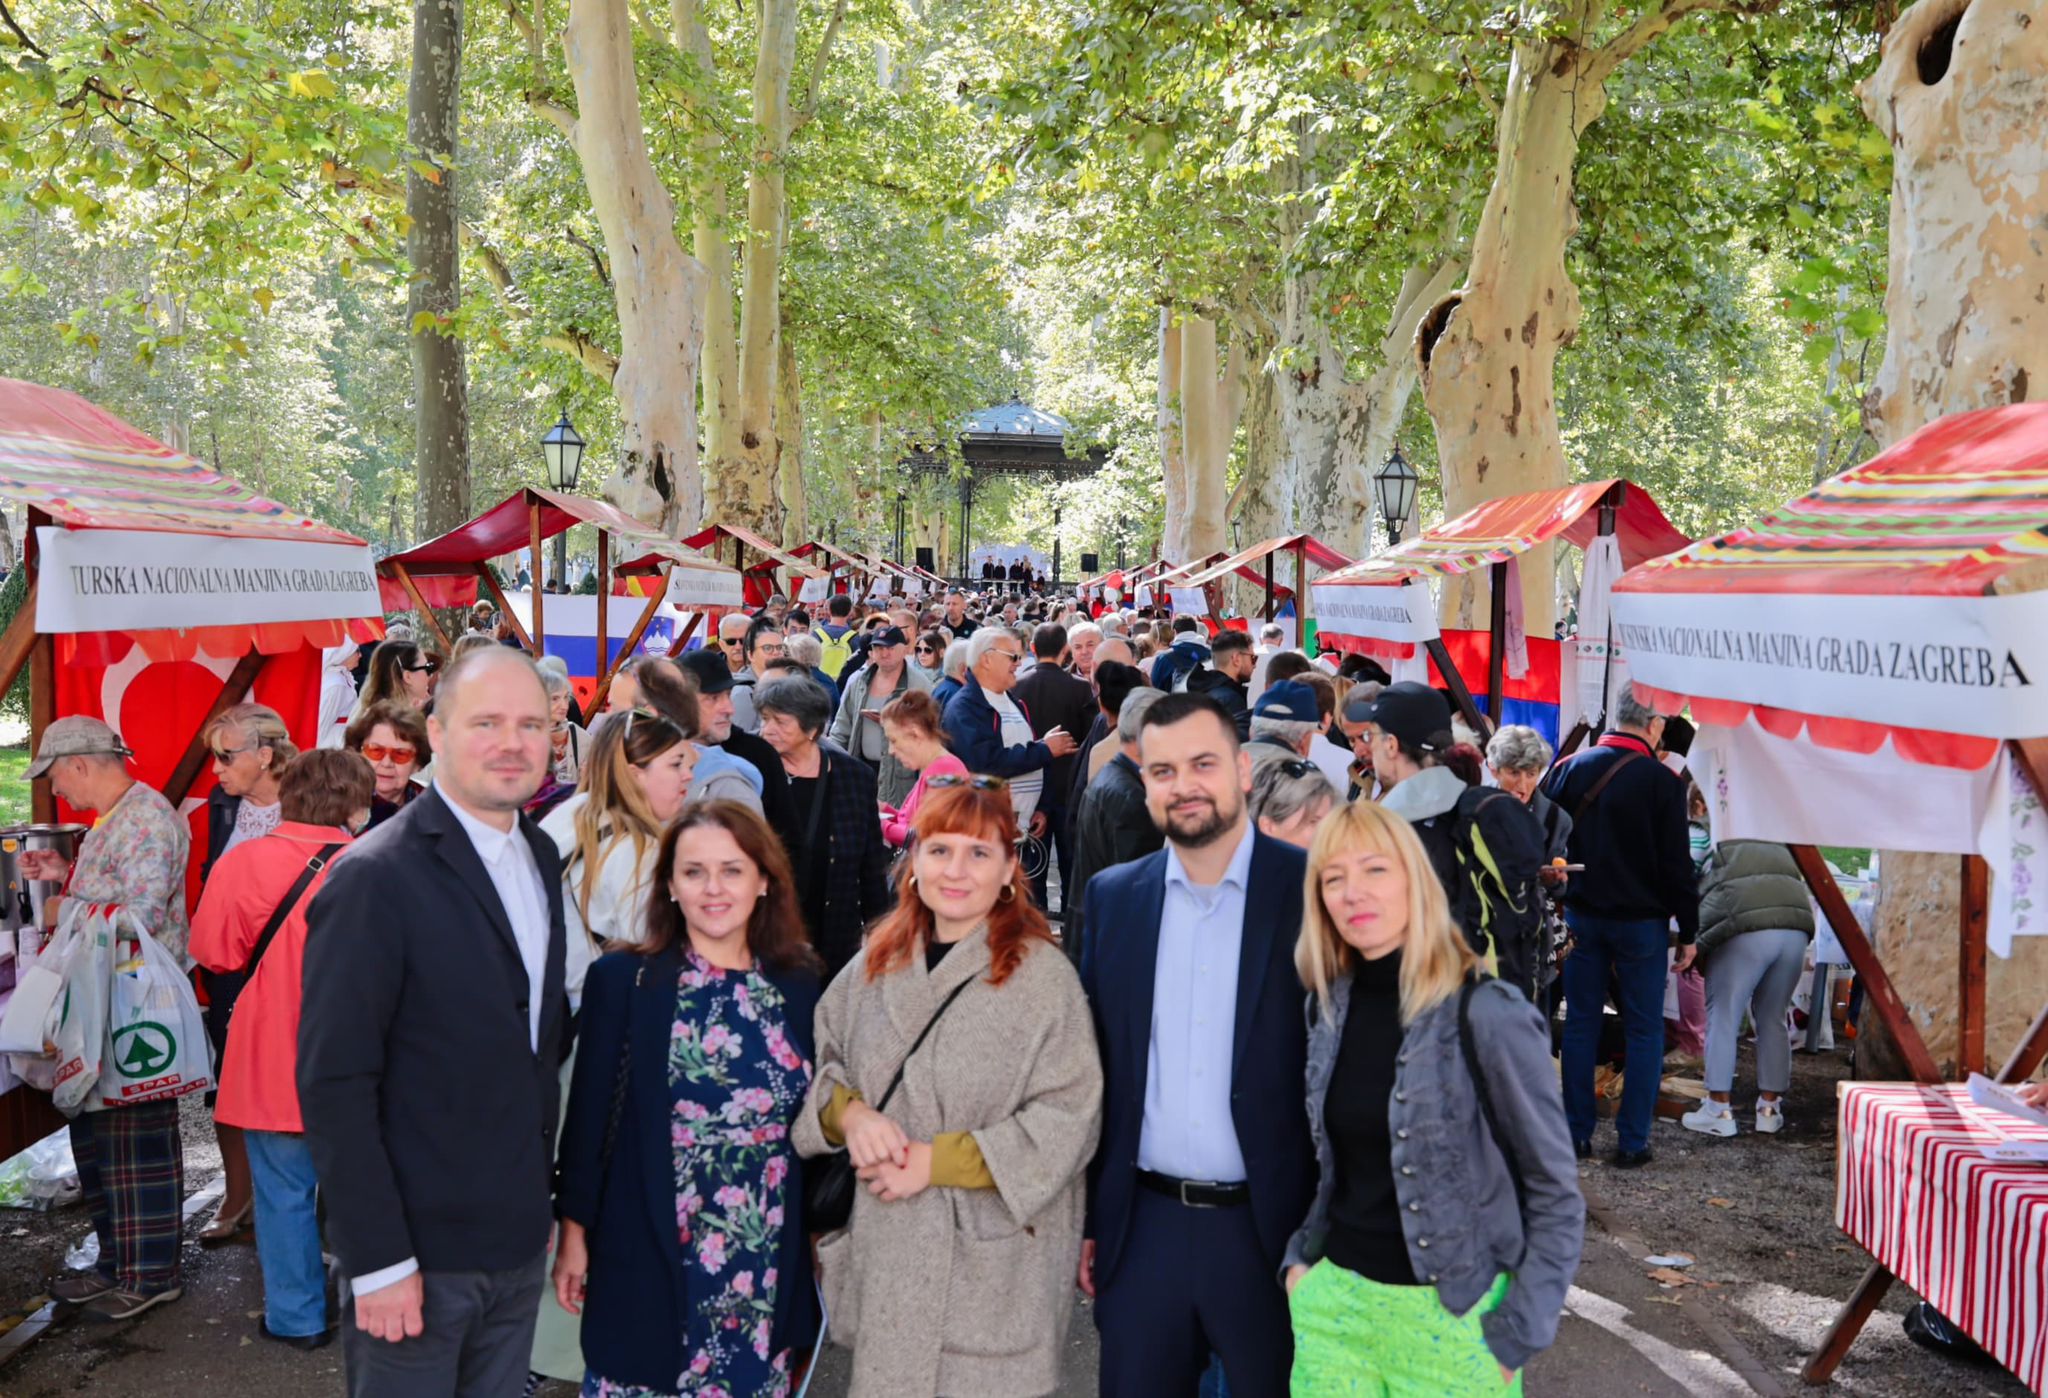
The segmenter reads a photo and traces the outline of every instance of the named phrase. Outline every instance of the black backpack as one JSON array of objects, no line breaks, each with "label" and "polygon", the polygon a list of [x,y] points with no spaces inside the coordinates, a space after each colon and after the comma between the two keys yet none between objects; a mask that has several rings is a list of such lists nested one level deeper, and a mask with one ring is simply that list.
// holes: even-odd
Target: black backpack
[{"label": "black backpack", "polygon": [[1477,952],[1493,955],[1497,975],[1533,999],[1543,972],[1544,902],[1539,878],[1548,847],[1540,820],[1514,795],[1496,788],[1469,787],[1447,815],[1457,870],[1455,885],[1448,889],[1453,917]]}]

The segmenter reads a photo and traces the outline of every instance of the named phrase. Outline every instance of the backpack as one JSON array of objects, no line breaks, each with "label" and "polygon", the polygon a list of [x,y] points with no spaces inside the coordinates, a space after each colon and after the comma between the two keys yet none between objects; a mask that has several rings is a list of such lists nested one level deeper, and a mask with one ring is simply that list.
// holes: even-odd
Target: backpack
[{"label": "backpack", "polygon": [[835,639],[821,625],[814,633],[821,644],[822,651],[818,667],[836,678],[843,676],[853,655],[853,631],[850,627]]},{"label": "backpack", "polygon": [[1497,788],[1469,787],[1448,814],[1457,875],[1449,894],[1453,918],[1478,952],[1492,955],[1497,974],[1532,998],[1546,974],[1548,959],[1541,954],[1545,934],[1544,905],[1539,878],[1547,847],[1542,824],[1518,798]]}]

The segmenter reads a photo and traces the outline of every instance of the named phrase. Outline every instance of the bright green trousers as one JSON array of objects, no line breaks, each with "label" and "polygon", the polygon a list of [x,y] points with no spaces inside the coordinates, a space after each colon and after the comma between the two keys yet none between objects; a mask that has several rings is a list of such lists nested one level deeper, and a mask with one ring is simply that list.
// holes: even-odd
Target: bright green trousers
[{"label": "bright green trousers", "polygon": [[1510,1383],[1484,1341],[1480,1318],[1500,1305],[1510,1286],[1509,1276],[1500,1277],[1490,1292],[1462,1318],[1448,1311],[1431,1285],[1396,1286],[1373,1282],[1326,1260],[1313,1267],[1298,1283],[1289,1301],[1296,1348],[1290,1390],[1295,1398],[1520,1398],[1523,1378],[1518,1371]]}]

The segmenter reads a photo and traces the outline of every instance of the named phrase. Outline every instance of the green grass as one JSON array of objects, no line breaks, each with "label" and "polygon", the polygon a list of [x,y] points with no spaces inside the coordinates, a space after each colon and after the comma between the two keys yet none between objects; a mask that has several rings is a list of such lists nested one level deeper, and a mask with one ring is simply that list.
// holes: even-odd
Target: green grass
[{"label": "green grass", "polygon": [[1845,875],[1854,876],[1870,863],[1871,852],[1870,848],[1826,846],[1820,846],[1819,851],[1826,860]]},{"label": "green grass", "polygon": [[10,825],[26,823],[30,820],[30,786],[24,775],[30,760],[30,753],[24,748],[0,748],[0,824]]}]

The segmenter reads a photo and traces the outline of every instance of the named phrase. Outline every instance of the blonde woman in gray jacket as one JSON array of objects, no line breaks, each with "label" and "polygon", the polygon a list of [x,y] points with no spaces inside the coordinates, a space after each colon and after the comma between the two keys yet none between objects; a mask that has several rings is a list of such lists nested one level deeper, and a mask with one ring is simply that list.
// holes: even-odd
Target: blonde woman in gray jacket
[{"label": "blonde woman in gray jacket", "polygon": [[1333,814],[1318,831],[1308,858],[1297,968],[1309,990],[1308,1107],[1320,1178],[1311,1213],[1289,1244],[1284,1272],[1295,1333],[1294,1398],[1387,1388],[1455,1397],[1520,1393],[1523,1366],[1551,1343],[1583,1242],[1584,1207],[1544,1019],[1514,987],[1477,976],[1477,959],[1450,917],[1445,896],[1419,839],[1405,820],[1382,805],[1360,800]]},{"label": "blonde woman in gray jacket", "polygon": [[879,716],[890,700],[910,690],[930,692],[935,682],[925,671],[909,663],[909,637],[897,626],[877,630],[870,644],[868,662],[846,679],[839,707],[828,736],[876,772],[879,803],[899,808],[917,780],[918,773],[904,766],[892,753]]},{"label": "blonde woman in gray jacket", "polygon": [[1081,1248],[1086,1170],[1101,1129],[1102,1076],[1090,1012],[1076,972],[1053,940],[1021,877],[1012,804],[1000,778],[937,777],[921,802],[895,909],[871,928],[863,948],[825,991],[815,1018],[816,1077],[791,1139],[807,1158],[845,1148],[861,1179],[847,1227],[826,1235],[817,1246],[830,1338],[853,1349],[852,1398],[917,1398],[938,1394],[998,1398],[1051,1393],[1058,1386]]}]

